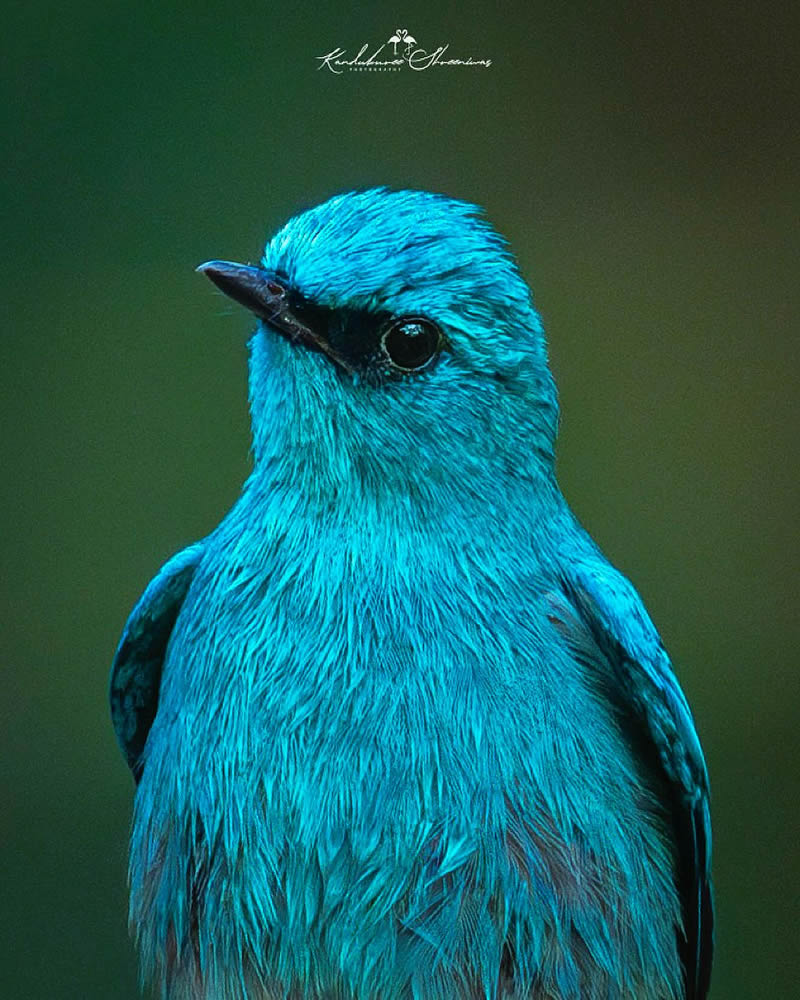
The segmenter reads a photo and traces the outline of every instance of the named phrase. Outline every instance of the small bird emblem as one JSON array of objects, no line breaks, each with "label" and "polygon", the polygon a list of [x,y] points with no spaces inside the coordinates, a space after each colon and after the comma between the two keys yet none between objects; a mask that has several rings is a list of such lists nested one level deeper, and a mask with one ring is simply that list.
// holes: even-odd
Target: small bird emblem
[{"label": "small bird emblem", "polygon": [[553,462],[559,411],[541,322],[509,248],[474,206],[427,192],[377,189],[338,195],[290,220],[268,243],[258,266],[212,260],[197,269],[257,320],[248,348],[253,467],[238,499],[213,532],[170,558],[146,588],[125,626],[111,669],[110,698],[113,726],[136,783],[130,854],[130,919],[145,979],[170,1000],[703,1000],[708,990],[712,951],[711,832],[707,773],[694,722],[661,640],[632,584],[606,560],[574,516],[559,490]]},{"label": "small bird emblem", "polygon": [[396,57],[398,53],[397,50],[398,45],[403,44],[406,50],[406,55],[410,52],[414,44],[416,44],[416,39],[408,33],[407,29],[401,29],[399,28],[391,35],[387,42],[393,46],[393,52]]}]

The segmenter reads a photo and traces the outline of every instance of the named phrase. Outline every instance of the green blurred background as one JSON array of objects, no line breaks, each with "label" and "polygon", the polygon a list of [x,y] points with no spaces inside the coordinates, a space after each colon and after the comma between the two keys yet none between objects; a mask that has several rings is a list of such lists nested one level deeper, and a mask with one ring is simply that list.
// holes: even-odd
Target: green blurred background
[{"label": "green blurred background", "polygon": [[[292,213],[340,189],[375,183],[429,188],[479,202],[515,246],[548,328],[563,410],[559,476],[569,500],[609,556],[635,580],[671,651],[699,722],[713,780],[718,921],[717,999],[797,997],[800,978],[798,576],[798,311],[797,24],[794,4],[547,4],[371,5],[369,13],[339,6],[106,1],[59,6],[36,3],[4,11],[4,128],[2,399],[3,593],[2,666],[2,913],[0,993],[4,998],[136,998],[136,965],[126,930],[126,846],[133,786],[114,742],[106,707],[106,672],[126,615],[150,576],[173,551],[209,531],[233,501],[248,470],[245,352],[248,319],[222,301],[192,267],[211,256],[255,260],[265,235]],[[491,57],[491,69],[334,75],[316,70],[317,54],[382,41],[402,25],[426,47],[450,41],[452,53]]]}]

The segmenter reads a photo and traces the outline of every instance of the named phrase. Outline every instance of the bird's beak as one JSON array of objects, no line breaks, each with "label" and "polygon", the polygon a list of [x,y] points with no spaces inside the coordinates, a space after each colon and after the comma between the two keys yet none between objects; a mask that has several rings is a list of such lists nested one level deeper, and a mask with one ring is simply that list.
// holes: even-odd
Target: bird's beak
[{"label": "bird's beak", "polygon": [[225,294],[249,310],[292,342],[324,353],[351,374],[355,370],[338,352],[333,349],[321,331],[314,330],[293,313],[289,300],[289,289],[271,273],[261,268],[227,261],[213,260],[200,265],[196,270],[204,274]]}]

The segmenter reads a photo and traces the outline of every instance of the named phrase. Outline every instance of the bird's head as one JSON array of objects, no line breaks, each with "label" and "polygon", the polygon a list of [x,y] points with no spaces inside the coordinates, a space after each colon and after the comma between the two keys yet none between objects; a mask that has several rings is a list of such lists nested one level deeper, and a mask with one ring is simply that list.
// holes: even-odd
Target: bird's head
[{"label": "bird's head", "polygon": [[483,494],[512,478],[550,477],[558,418],[556,391],[547,363],[544,334],[528,290],[506,246],[474,206],[422,191],[392,191],[381,188],[339,195],[291,219],[268,243],[259,268],[213,260],[200,268],[221,290],[254,312],[261,322],[250,344],[250,398],[256,466],[279,476],[303,478],[305,488],[338,492],[352,488],[374,494],[386,491],[426,497],[430,491]]}]

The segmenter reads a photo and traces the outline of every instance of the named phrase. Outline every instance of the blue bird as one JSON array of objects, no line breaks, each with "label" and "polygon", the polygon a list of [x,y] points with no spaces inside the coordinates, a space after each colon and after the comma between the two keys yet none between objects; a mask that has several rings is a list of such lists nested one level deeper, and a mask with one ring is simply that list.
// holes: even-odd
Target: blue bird
[{"label": "blue bird", "polygon": [[692,717],[661,640],[633,586],[604,557],[565,504],[553,470],[559,407],[540,319],[508,247],[474,206],[429,193],[379,188],[340,195],[293,218],[268,242],[260,267],[213,260],[198,269],[259,319],[248,349],[254,467],[235,505],[211,534],[171,558],[147,587],[126,624],[112,667],[110,698],[115,731],[137,783],[130,852],[130,917],[145,977],[167,1000],[702,1000],[707,994],[712,954],[711,841],[708,778]]}]

